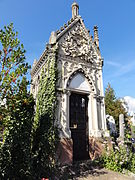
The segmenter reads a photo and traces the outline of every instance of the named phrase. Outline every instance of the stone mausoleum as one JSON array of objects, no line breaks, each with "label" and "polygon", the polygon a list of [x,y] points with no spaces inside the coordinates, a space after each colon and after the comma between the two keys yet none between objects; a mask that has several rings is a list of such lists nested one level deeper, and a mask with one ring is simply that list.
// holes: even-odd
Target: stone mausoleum
[{"label": "stone mausoleum", "polygon": [[75,1],[72,5],[72,18],[62,27],[58,30],[56,32],[52,32],[50,37],[49,42],[46,48],[41,56],[37,62],[35,59],[31,72],[31,80],[32,78],[31,92],[36,99],[38,91],[39,80],[41,73],[42,68],[46,62],[45,58],[47,53],[51,53],[51,47],[58,45],[57,46],[57,51],[55,55],[56,56],[58,72],[57,91],[58,106],[57,109],[56,118],[58,121],[60,129],[61,127],[60,136],[60,144],[58,149],[58,153],[60,161],[64,163],[68,163],[74,160],[80,160],[87,159],[91,152],[91,145],[92,139],[96,139],[101,138],[107,135],[107,131],[105,113],[104,95],[103,88],[102,70],[103,66],[103,59],[101,56],[99,45],[98,28],[97,26],[94,26],[94,38],[90,33],[90,31],[86,28],[83,20],[79,14],[79,6]]}]

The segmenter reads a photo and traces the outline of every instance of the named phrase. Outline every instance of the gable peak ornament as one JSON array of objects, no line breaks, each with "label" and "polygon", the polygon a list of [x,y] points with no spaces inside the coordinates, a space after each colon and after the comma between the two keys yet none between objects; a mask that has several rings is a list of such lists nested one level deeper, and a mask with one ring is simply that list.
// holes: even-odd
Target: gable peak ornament
[{"label": "gable peak ornament", "polygon": [[75,19],[75,17],[79,15],[79,6],[75,1],[72,5],[72,18]]}]

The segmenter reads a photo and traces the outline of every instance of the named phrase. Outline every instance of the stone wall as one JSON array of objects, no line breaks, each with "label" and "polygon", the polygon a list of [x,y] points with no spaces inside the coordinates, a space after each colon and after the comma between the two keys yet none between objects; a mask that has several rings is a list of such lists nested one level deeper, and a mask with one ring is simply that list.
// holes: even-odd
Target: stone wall
[{"label": "stone wall", "polygon": [[[113,146],[111,142],[111,138],[109,138],[105,140],[102,138],[89,137],[89,159],[93,160],[97,159],[105,152],[105,148],[106,146],[110,149],[112,149]],[[68,164],[72,164],[73,162],[73,143],[72,139],[62,138],[60,141],[59,146],[58,144],[57,157],[58,163],[60,163],[62,165]]]},{"label": "stone wall", "polygon": [[72,139],[62,138],[59,143],[57,153],[57,157],[58,163],[63,164],[61,165],[67,164],[71,164],[73,161],[73,144]]}]

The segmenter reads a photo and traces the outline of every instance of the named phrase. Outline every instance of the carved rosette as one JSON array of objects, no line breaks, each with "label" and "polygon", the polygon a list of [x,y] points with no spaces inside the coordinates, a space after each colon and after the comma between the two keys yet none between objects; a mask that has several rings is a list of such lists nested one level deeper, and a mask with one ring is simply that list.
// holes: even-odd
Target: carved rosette
[{"label": "carved rosette", "polygon": [[70,32],[68,32],[64,39],[64,42],[61,42],[60,44],[63,51],[66,56],[70,56],[74,58],[80,57],[79,58],[82,60],[93,63],[94,59],[97,59],[97,55],[96,55],[92,46],[92,44],[89,37],[86,34],[85,30],[79,22]]}]

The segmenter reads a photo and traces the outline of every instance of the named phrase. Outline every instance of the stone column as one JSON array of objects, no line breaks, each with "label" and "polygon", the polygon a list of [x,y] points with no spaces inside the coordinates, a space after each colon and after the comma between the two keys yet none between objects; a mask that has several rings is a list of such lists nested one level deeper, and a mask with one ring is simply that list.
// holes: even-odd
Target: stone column
[{"label": "stone column", "polygon": [[66,91],[65,89],[62,100],[62,113],[61,111],[62,117],[62,127],[63,137],[67,138],[71,138],[71,132],[69,126],[69,103],[70,91]]},{"label": "stone column", "polygon": [[119,116],[119,138],[124,141],[124,116],[125,115],[121,114]]},{"label": "stone column", "polygon": [[93,128],[93,126],[92,122],[93,124],[92,119],[92,103],[91,105],[92,101],[92,96],[90,95],[88,95],[88,120],[89,132],[89,136],[90,136],[94,135],[90,133],[93,133],[91,132]]},{"label": "stone column", "polygon": [[97,100],[95,95],[93,98],[93,102],[92,105],[93,103],[92,114],[93,118],[92,116],[93,121],[93,125],[94,135],[96,137],[101,137],[101,134],[99,133],[98,124],[98,120],[97,107]]},{"label": "stone column", "polygon": [[104,99],[103,97],[101,104],[101,109],[102,123],[102,127],[103,131],[106,130],[107,130],[107,125],[106,121],[105,108]]},{"label": "stone column", "polygon": [[98,118],[98,129],[101,130],[102,128],[102,121],[101,108],[101,102],[99,98],[97,102],[97,106]]},{"label": "stone column", "polygon": [[66,117],[67,121],[67,125],[66,126],[67,132],[69,132],[69,137],[71,137],[71,133],[70,129],[69,125],[70,127],[69,121],[70,121],[69,117],[70,119],[69,114],[69,100],[71,93],[72,92],[68,90],[66,93],[66,108],[67,106],[66,110],[67,118]]},{"label": "stone column", "polygon": [[105,107],[104,97],[103,84],[102,70],[102,68],[99,73],[100,75],[100,84],[101,94],[102,100],[101,105],[101,109],[102,123],[102,127],[103,131],[107,131],[107,125],[106,120]]}]

